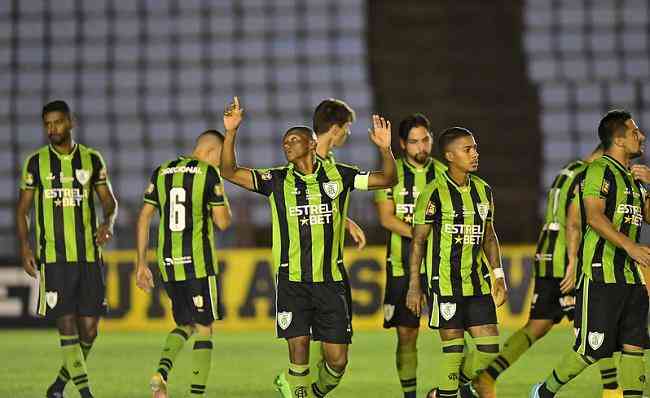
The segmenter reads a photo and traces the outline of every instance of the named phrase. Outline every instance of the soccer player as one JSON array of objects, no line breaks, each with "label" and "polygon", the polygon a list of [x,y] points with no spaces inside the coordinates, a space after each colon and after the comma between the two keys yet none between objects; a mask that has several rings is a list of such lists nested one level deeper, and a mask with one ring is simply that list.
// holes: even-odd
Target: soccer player
[{"label": "soccer player", "polygon": [[[350,194],[353,189],[379,189],[391,186],[396,182],[395,162],[390,147],[391,142],[390,123],[377,116],[373,117],[373,129],[369,137],[380,150],[382,162],[381,172],[362,173],[355,167],[335,162],[327,162],[315,156],[316,136],[311,128],[303,126],[291,127],[282,138],[282,146],[289,163],[285,166],[268,169],[250,169],[238,166],[235,157],[235,139],[242,116],[242,110],[236,97],[234,103],[228,107],[224,119],[226,134],[222,156],[222,171],[224,178],[247,189],[269,197],[273,226],[273,261],[277,274],[277,335],[288,342],[290,364],[287,371],[276,378],[276,387],[285,398],[323,397],[335,388],[343,376],[347,363],[348,346],[351,342],[352,332],[349,286],[345,280],[345,271],[342,258],[344,225]],[[319,365],[317,380],[311,384],[309,365],[309,351],[310,335],[323,343],[324,359]]]},{"label": "soccer player", "polygon": [[[499,352],[499,336],[497,326],[496,308],[505,302],[507,292],[504,274],[501,264],[500,248],[494,226],[494,205],[491,189],[487,183],[471,173],[478,169],[479,152],[473,134],[465,128],[453,127],[444,131],[439,138],[439,148],[448,165],[448,170],[443,177],[430,182],[419,196],[415,208],[413,236],[410,249],[409,270],[409,287],[406,305],[416,316],[420,315],[422,294],[419,270],[427,247],[426,260],[427,273],[431,278],[430,283],[432,299],[430,326],[439,330],[442,343],[442,359],[439,365],[440,373],[440,385],[429,393],[429,397],[449,398],[456,397],[458,392],[460,367],[464,366],[463,372],[471,378],[490,363]],[[464,330],[469,331],[477,350],[464,360]],[[495,278],[494,284],[490,286],[488,266],[492,268]]]},{"label": "soccer player", "polygon": [[[86,366],[86,359],[97,336],[99,317],[106,313],[105,289],[101,247],[112,238],[118,207],[108,179],[106,166],[99,152],[74,141],[71,130],[76,126],[69,107],[64,101],[57,100],[46,104],[41,112],[50,145],[42,147],[28,157],[24,164],[17,211],[17,232],[21,247],[21,255],[24,269],[33,278],[39,273],[39,291],[38,314],[56,320],[63,357],[63,364],[56,379],[46,392],[47,398],[62,398],[65,384],[71,379],[83,398],[92,397]],[[29,213],[33,203],[35,210],[34,217],[36,252],[32,251],[28,236],[29,226]],[[104,220],[99,225],[95,211],[95,192],[99,198]]]},{"label": "soccer player", "polygon": [[[398,183],[394,187],[376,191],[375,200],[381,225],[389,231],[386,258],[386,286],[384,300],[384,328],[397,328],[396,368],[405,398],[412,398],[416,397],[417,381],[417,340],[420,322],[419,317],[414,315],[405,305],[406,296],[409,281],[408,270],[409,247],[412,235],[411,225],[416,201],[419,194],[425,190],[425,186],[445,173],[446,167],[443,163],[431,157],[432,147],[432,139],[429,121],[424,115],[416,113],[405,118],[399,125],[400,146],[404,154],[397,159]],[[422,286],[428,286],[424,265],[419,271],[423,279]]]},{"label": "soccer player", "polygon": [[154,398],[167,397],[167,381],[176,357],[192,334],[196,334],[192,355],[192,372],[189,396],[204,397],[211,364],[212,348],[212,321],[219,319],[216,281],[218,265],[214,244],[213,222],[221,230],[228,228],[231,221],[231,215],[218,169],[223,137],[218,131],[208,130],[199,136],[191,156],[182,156],[164,163],[155,169],[144,195],[144,202],[137,224],[137,285],[148,292],[153,286],[153,277],[146,258],[151,218],[158,211],[160,218],[157,254],[159,268],[167,295],[171,298],[173,315],[176,326],[168,335],[163,347],[158,367],[150,382]]},{"label": "soccer player", "polygon": [[642,141],[640,130],[628,112],[619,110],[607,112],[600,122],[598,132],[605,154],[588,166],[581,195],[587,224],[578,255],[582,271],[576,296],[576,339],[573,348],[562,360],[545,382],[536,384],[531,391],[531,397],[551,398],[567,383],[596,361],[610,357],[615,351],[622,350],[619,368],[619,382],[625,397],[642,397],[645,382],[644,349],[648,340],[647,324],[648,298],[644,280],[638,267],[650,265],[650,248],[638,244],[642,223],[650,221],[650,204],[643,183],[650,182],[636,180],[629,167],[630,161],[641,151]]},{"label": "soccer player", "polygon": [[[603,153],[601,145],[583,160],[575,160],[565,165],[554,179],[547,195],[546,209],[543,226],[538,239],[534,267],[534,292],[531,304],[529,319],[525,326],[509,337],[499,355],[473,383],[482,384],[494,395],[494,385],[499,375],[508,369],[525,352],[537,341],[547,334],[555,324],[559,323],[565,316],[572,322],[574,318],[575,300],[574,290],[576,278],[575,268],[576,256],[571,256],[568,250],[568,238],[572,224],[568,224],[568,214],[582,175],[590,162],[601,157]],[[605,386],[617,388],[609,381],[612,367],[616,381],[616,369],[613,365],[613,358],[601,362],[602,369],[607,370]]]}]

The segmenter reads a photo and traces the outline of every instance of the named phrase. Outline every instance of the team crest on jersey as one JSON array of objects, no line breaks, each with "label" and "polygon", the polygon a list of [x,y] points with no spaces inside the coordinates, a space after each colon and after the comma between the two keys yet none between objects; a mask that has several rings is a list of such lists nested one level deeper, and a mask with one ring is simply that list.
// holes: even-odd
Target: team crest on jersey
[{"label": "team crest on jersey", "polygon": [[589,332],[588,335],[588,342],[591,348],[595,351],[599,349],[602,345],[604,341],[605,334],[604,333],[596,332]]},{"label": "team crest on jersey", "polygon": [[32,173],[26,173],[24,180],[25,184],[30,185],[32,185],[34,181],[34,178]]},{"label": "team crest on jersey", "polygon": [[75,171],[75,175],[78,181],[83,185],[84,185],[89,181],[90,177],[90,173],[88,170],[82,169],[78,169],[76,170]]},{"label": "team crest on jersey", "polygon": [[426,215],[429,216],[433,216],[436,212],[436,205],[432,202],[430,201],[428,204],[426,211]]},{"label": "team crest on jersey", "polygon": [[218,196],[223,196],[223,189],[221,185],[222,184],[218,184],[216,185],[215,185],[213,190],[215,195]]},{"label": "team crest on jersey", "polygon": [[477,209],[480,216],[482,220],[485,220],[488,214],[490,206],[489,207],[489,203],[481,203],[477,204]]},{"label": "team crest on jersey", "polygon": [[334,199],[339,195],[340,190],[338,182],[327,182],[323,184],[323,189],[329,198]]},{"label": "team crest on jersey", "polygon": [[49,291],[51,292],[46,292],[45,296],[47,305],[51,308],[53,309],[56,305],[58,301],[58,292],[54,291]]},{"label": "team crest on jersey", "polygon": [[385,321],[389,321],[393,318],[395,311],[395,306],[391,304],[385,304],[383,310],[384,308],[384,317]]},{"label": "team crest on jersey", "polygon": [[272,176],[270,171],[266,171],[266,172],[261,173],[261,179],[267,181],[272,179]]},{"label": "team crest on jersey", "polygon": [[277,321],[278,325],[282,330],[286,330],[290,325],[292,321],[292,312],[279,312],[277,315]]},{"label": "team crest on jersey", "polygon": [[196,308],[203,308],[204,305],[203,296],[199,295],[195,296],[193,296],[193,302]]},{"label": "team crest on jersey", "polygon": [[439,307],[440,311],[440,313],[445,320],[448,321],[455,315],[457,306],[456,303],[441,303]]},{"label": "team crest on jersey", "polygon": [[153,183],[149,183],[149,184],[145,192],[147,194],[152,194],[155,188],[154,184]]},{"label": "team crest on jersey", "polygon": [[107,177],[107,172],[106,168],[102,168],[99,172],[98,177],[101,180],[105,180]]}]

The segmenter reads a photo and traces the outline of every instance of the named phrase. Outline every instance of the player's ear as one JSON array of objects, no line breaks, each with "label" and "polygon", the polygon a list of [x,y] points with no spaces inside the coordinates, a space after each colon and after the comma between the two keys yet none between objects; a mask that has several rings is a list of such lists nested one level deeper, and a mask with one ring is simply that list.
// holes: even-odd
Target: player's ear
[{"label": "player's ear", "polygon": [[400,137],[399,141],[401,150],[405,152],[406,148],[406,142],[402,139]]},{"label": "player's ear", "polygon": [[444,154],[445,159],[449,162],[453,161],[453,153],[449,151],[445,151]]}]

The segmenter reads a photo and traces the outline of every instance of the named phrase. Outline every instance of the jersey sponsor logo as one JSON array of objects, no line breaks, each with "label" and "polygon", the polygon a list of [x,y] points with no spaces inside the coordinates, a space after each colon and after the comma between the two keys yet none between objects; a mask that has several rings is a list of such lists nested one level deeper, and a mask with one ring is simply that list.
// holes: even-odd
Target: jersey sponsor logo
[{"label": "jersey sponsor logo", "polygon": [[480,244],[484,234],[484,230],[483,225],[465,224],[443,224],[443,232],[449,234],[456,234],[461,235],[454,238],[454,243],[459,244]]},{"label": "jersey sponsor logo", "polygon": [[442,303],[439,305],[441,317],[442,316],[446,321],[449,321],[454,316],[456,312],[457,304],[455,303]]},{"label": "jersey sponsor logo", "polygon": [[58,292],[54,291],[48,291],[50,292],[46,292],[45,297],[47,305],[52,309],[57,305],[58,299]]},{"label": "jersey sponsor logo", "polygon": [[45,199],[50,199],[54,201],[54,205],[58,207],[73,207],[80,206],[82,201],[83,200],[88,198],[88,191],[84,189],[74,188],[54,188],[50,189],[44,189],[43,194]]},{"label": "jersey sponsor logo", "polygon": [[604,333],[596,332],[589,332],[588,335],[588,343],[593,350],[596,351],[601,347],[604,341],[605,334]]},{"label": "jersey sponsor logo", "polygon": [[[413,198],[416,200],[420,193],[417,187],[418,186],[413,186],[412,190],[409,192],[407,189],[403,188],[397,193],[397,195],[402,196],[406,196],[410,194],[412,194]],[[390,193],[388,190],[386,191]]]},{"label": "jersey sponsor logo", "polygon": [[401,204],[396,204],[396,214],[412,214],[414,213],[415,205],[413,204],[408,204],[405,203]]},{"label": "jersey sponsor logo", "polygon": [[161,173],[163,175],[174,174],[179,173],[186,174],[202,174],[202,173],[201,169],[197,166],[178,166],[174,167],[169,167],[162,170]]},{"label": "jersey sponsor logo", "polygon": [[553,261],[553,254],[541,253],[536,253],[535,256],[535,260],[539,262],[546,261]]},{"label": "jersey sponsor logo", "polygon": [[278,325],[282,330],[286,330],[290,325],[292,321],[292,312],[279,312],[277,315],[277,321]]},{"label": "jersey sponsor logo", "polygon": [[484,220],[486,219],[490,208],[489,203],[479,203],[478,205],[477,203],[477,208],[479,215],[483,221]]},{"label": "jersey sponsor logo", "polygon": [[327,196],[331,198],[331,199],[335,199],[338,195],[340,192],[340,188],[339,183],[335,181],[330,181],[332,182],[327,182],[322,185],[323,189]]},{"label": "jersey sponsor logo", "polygon": [[86,185],[90,179],[91,174],[90,171],[83,169],[76,169],[75,172],[75,176],[81,185]]},{"label": "jersey sponsor logo", "polygon": [[203,311],[204,302],[203,297],[204,296],[198,295],[197,296],[193,296],[193,298],[192,299],[195,306],[199,311]]},{"label": "jersey sponsor logo", "polygon": [[24,183],[27,185],[33,185],[34,181],[34,179],[33,174],[28,172],[28,173],[25,174],[24,179]]},{"label": "jersey sponsor logo", "polygon": [[190,256],[182,256],[184,257],[180,257],[170,258],[171,257],[164,258],[164,262],[166,266],[173,266],[177,264],[191,264],[192,262],[192,257]]},{"label": "jersey sponsor logo", "polygon": [[301,225],[317,225],[328,224],[332,222],[333,211],[337,210],[334,204],[323,203],[325,204],[322,204],[292,206],[288,208],[290,217],[298,217]]},{"label": "jersey sponsor logo", "polygon": [[383,311],[384,309],[384,317],[385,321],[389,321],[393,318],[395,311],[395,305],[389,304],[384,304]]},{"label": "jersey sponsor logo", "polygon": [[643,216],[641,207],[632,205],[624,204],[620,204],[617,208],[617,213],[625,214],[624,222],[630,224],[637,226],[642,226],[643,222]]}]

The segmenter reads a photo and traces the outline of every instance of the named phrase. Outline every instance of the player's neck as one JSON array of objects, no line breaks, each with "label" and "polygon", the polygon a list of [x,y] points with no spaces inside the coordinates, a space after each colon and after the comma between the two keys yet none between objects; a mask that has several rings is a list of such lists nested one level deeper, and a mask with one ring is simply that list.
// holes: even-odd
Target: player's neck
[{"label": "player's neck", "polygon": [[463,170],[456,168],[451,163],[448,169],[448,174],[451,179],[459,186],[465,186],[469,184],[469,173]]},{"label": "player's neck", "polygon": [[630,157],[622,150],[617,150],[614,148],[611,150],[605,151],[605,155],[606,155],[614,159],[623,165],[624,167],[629,168],[630,166]]},{"label": "player's neck", "polygon": [[304,175],[308,175],[313,174],[316,168],[316,159],[312,156],[305,156],[307,157],[300,158],[293,161],[294,168],[299,172]]},{"label": "player's neck", "polygon": [[75,143],[73,139],[70,139],[60,144],[51,144],[55,151],[60,154],[65,155],[70,154],[73,150],[75,146]]},{"label": "player's neck", "polygon": [[334,147],[333,143],[333,139],[330,133],[326,133],[319,136],[318,139],[316,149],[316,154],[322,158],[326,158]]}]

